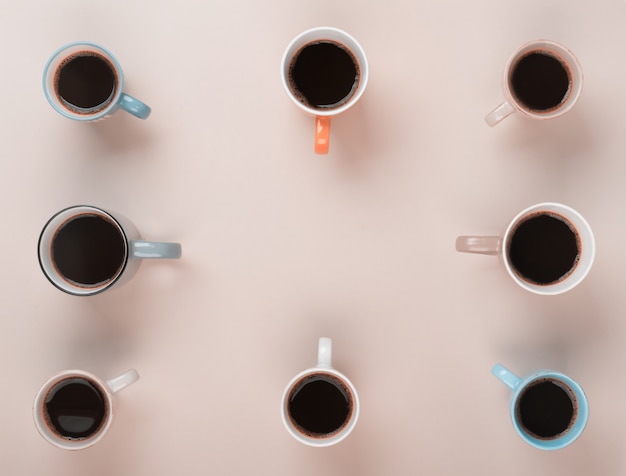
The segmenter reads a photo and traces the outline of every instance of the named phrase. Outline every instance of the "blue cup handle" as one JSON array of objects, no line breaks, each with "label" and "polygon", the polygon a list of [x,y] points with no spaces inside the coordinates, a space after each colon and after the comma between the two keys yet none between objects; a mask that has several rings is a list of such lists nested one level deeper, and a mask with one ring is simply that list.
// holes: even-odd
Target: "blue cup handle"
[{"label": "blue cup handle", "polygon": [[151,112],[151,108],[147,105],[141,101],[125,93],[122,93],[120,99],[119,103],[121,108],[133,115],[141,119],[145,119],[149,116]]},{"label": "blue cup handle", "polygon": [[494,376],[495,376],[511,390],[515,390],[515,388],[521,383],[522,379],[514,374],[509,370],[500,364],[495,364],[491,371]]}]

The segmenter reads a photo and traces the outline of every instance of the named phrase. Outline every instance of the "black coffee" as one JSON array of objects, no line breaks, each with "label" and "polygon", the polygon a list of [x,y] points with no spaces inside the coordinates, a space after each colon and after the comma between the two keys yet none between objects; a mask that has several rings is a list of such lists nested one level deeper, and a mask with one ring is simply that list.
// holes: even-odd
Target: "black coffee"
[{"label": "black coffee", "polygon": [[561,383],[548,379],[539,379],[528,386],[519,397],[516,412],[520,423],[527,432],[540,439],[552,439],[558,437],[570,429],[575,420],[577,412],[577,404],[572,392]]},{"label": "black coffee", "polygon": [[104,397],[94,384],[83,378],[69,378],[58,383],[50,390],[45,400],[45,408],[46,418],[52,430],[61,436],[68,439],[85,439],[97,432],[104,422],[107,409]]},{"label": "black coffee", "polygon": [[560,215],[544,212],[528,215],[512,232],[508,247],[508,253],[510,261],[516,273],[523,279],[532,283],[542,285],[553,284],[562,280],[572,272],[578,263],[581,248],[580,239],[576,231]]},{"label": "black coffee", "polygon": [[79,52],[64,60],[57,69],[56,76],[54,80],[57,93],[61,100],[75,112],[93,113],[98,106],[105,107],[114,94],[117,87],[118,82],[114,67],[108,59],[94,52]]},{"label": "black coffee", "polygon": [[289,67],[289,77],[290,85],[296,97],[307,106],[318,109],[325,109],[337,107],[346,102],[353,96],[358,87],[360,72],[356,58],[344,46],[339,43],[327,40],[306,44],[294,57]]},{"label": "black coffee", "polygon": [[126,242],[117,226],[111,221],[99,215],[84,214],[70,219],[58,229],[52,241],[52,260],[58,272],[69,281],[79,286],[95,286],[106,282],[114,278],[124,265],[126,254]]},{"label": "black coffee", "polygon": [[544,112],[554,109],[564,101],[569,94],[571,83],[569,70],[558,58],[547,52],[541,51],[533,51],[520,58],[512,68],[511,79],[512,91],[519,101],[532,110]]},{"label": "black coffee", "polygon": [[334,377],[326,374],[316,374],[305,378],[297,384],[291,392],[288,399],[288,412],[293,423],[305,434],[312,437],[326,437],[340,430],[348,422],[353,410],[353,403],[348,389],[338,380]]}]

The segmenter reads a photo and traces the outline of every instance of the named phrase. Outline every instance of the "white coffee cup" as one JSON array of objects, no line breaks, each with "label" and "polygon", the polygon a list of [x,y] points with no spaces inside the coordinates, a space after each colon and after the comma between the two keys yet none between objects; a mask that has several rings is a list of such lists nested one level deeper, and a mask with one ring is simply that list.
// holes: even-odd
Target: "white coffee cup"
[{"label": "white coffee cup", "polygon": [[[504,69],[503,86],[505,100],[484,118],[489,126],[494,126],[510,115],[516,112],[527,118],[542,120],[559,117],[569,111],[579,99],[583,84],[583,75],[581,66],[575,55],[564,46],[556,42],[542,39],[529,42],[518,48],[509,59]],[[533,107],[519,96],[513,83],[513,78],[520,61],[533,53],[557,60],[562,67],[563,72],[567,74],[568,86],[564,87],[565,91],[560,100],[550,107],[540,108]]]},{"label": "white coffee cup", "polygon": [[[502,234],[498,236],[459,236],[456,240],[456,249],[461,252],[491,255],[498,255],[506,270],[513,280],[521,287],[536,294],[547,295],[556,295],[570,290],[582,282],[590,270],[595,256],[595,241],[590,225],[577,211],[563,204],[550,202],[535,204],[519,212],[509,223]],[[567,271],[556,279],[543,281],[533,279],[520,271],[520,264],[516,264],[511,254],[511,246],[515,237],[516,242],[522,239],[519,234],[520,225],[538,216],[546,216],[555,218],[563,223],[571,230],[572,238],[567,238],[568,243],[576,242],[577,254],[572,260],[572,266],[567,265]],[[560,241],[555,241],[554,234],[543,233],[541,240],[542,245],[533,245],[534,250],[548,254],[554,249],[565,249]]]},{"label": "white coffee cup", "polygon": [[[300,34],[289,43],[283,55],[281,63],[281,77],[286,93],[296,106],[306,113],[315,117],[315,153],[324,154],[328,153],[330,134],[330,122],[331,118],[340,114],[354,105],[360,98],[365,90],[369,75],[367,58],[361,45],[349,34],[336,28],[328,27],[318,27],[306,31]],[[293,62],[304,48],[327,41],[336,44],[349,53],[353,60],[357,73],[353,88],[349,94],[332,106],[315,107],[307,102],[298,91],[290,73]]]},{"label": "white coffee cup", "polygon": [[[358,396],[355,387],[345,375],[332,368],[332,342],[330,338],[320,338],[318,345],[318,360],[316,366],[298,373],[288,384],[283,394],[281,408],[282,420],[289,433],[297,440],[306,445],[317,447],[324,447],[336,444],[346,438],[353,430],[357,422],[360,408]],[[329,398],[319,398],[321,394]]]},{"label": "white coffee cup", "polygon": [[[138,230],[128,219],[118,213],[114,214],[97,207],[80,205],[69,207],[55,214],[45,225],[39,238],[38,249],[39,260],[42,270],[51,283],[59,289],[72,295],[87,296],[97,294],[126,281],[134,275],[143,259],[176,259],[181,257],[181,244],[175,243],[144,241]],[[93,225],[77,229],[79,223],[88,221]],[[112,251],[105,255],[104,248]]]},{"label": "white coffee cup", "polygon": [[[35,426],[43,438],[56,447],[68,450],[78,450],[90,447],[102,439],[108,431],[113,421],[115,410],[115,394],[139,379],[139,375],[136,370],[132,369],[115,378],[105,381],[91,373],[80,370],[67,370],[54,375],[44,383],[36,394],[33,407],[33,415]],[[73,399],[77,407],[62,405]]]}]

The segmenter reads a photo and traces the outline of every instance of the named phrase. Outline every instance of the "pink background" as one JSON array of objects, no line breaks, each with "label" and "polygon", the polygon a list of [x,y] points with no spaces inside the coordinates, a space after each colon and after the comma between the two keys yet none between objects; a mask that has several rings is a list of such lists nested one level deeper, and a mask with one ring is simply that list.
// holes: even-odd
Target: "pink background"
[{"label": "pink background", "polygon": [[[3,314],[0,323],[2,394],[0,398],[0,468],[3,475],[321,475],[499,474],[626,475],[625,308],[626,160],[625,106],[626,4],[620,0],[336,1],[168,1],[0,0],[3,72],[0,76],[3,157],[0,163],[3,266],[0,281]],[[147,262],[127,286],[89,299],[62,294],[43,277],[36,258],[37,237],[46,220],[60,208],[88,203],[127,215],[148,239],[182,242],[183,258],[177,262]],[[497,234],[518,211],[540,201],[560,201],[578,210],[590,222],[597,240],[596,262],[587,279],[573,291],[557,297],[534,296],[515,285],[495,258],[456,253],[453,245],[458,234]],[[346,30],[362,44],[370,62],[370,82],[360,103],[333,122],[330,155],[313,155],[313,121],[289,102],[280,82],[280,58],[289,41],[303,30],[325,24]],[[126,91],[152,105],[153,115],[144,122],[121,112],[103,123],[85,125],[60,117],[45,101],[40,80],[46,59],[61,45],[84,38],[110,48],[125,69]],[[136,367],[142,379],[119,394],[116,421],[103,442],[78,454],[55,449],[37,434],[31,418],[31,403],[39,386],[58,370],[78,368],[109,378]],[[501,75],[506,59],[521,43],[541,37],[563,42],[579,57],[586,78],[581,100],[569,115],[543,124],[512,116],[492,130],[482,117],[502,100]],[[580,382],[590,400],[588,428],[573,446],[553,453],[532,449],[515,434],[508,415],[508,391],[489,372],[496,361],[523,375],[540,367],[561,370]],[[361,400],[361,417],[351,437],[331,449],[308,448],[294,440],[281,425],[279,400],[285,385],[297,372],[313,365],[319,336],[333,338],[335,367],[353,380]]]}]

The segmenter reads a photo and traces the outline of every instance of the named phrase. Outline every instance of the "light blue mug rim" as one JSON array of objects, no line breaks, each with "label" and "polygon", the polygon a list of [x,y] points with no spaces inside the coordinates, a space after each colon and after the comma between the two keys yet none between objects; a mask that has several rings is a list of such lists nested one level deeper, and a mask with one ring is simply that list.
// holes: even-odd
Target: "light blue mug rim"
[{"label": "light blue mug rim", "polygon": [[[97,43],[88,41],[76,41],[64,45],[60,47],[50,56],[45,65],[42,79],[44,92],[47,100],[56,111],[68,118],[80,121],[91,121],[99,119],[111,113],[111,110],[119,106],[123,91],[124,80],[121,66],[117,59],[108,49]],[[49,89],[47,85],[47,75],[52,62],[61,52],[67,49],[82,45],[97,48],[107,55],[116,69],[119,87],[115,95],[111,100],[109,105],[101,111],[96,114],[83,117],[77,114],[73,114],[60,106],[51,98]]]},{"label": "light blue mug rim", "polygon": [[[587,398],[583,390],[579,384],[571,378],[560,372],[546,369],[533,372],[533,373],[520,379],[512,393],[510,407],[511,419],[516,430],[524,441],[537,448],[547,450],[554,450],[563,448],[574,442],[581,434],[586,426],[589,412]],[[516,411],[516,405],[522,390],[534,381],[543,378],[552,378],[562,381],[570,387],[576,396],[578,407],[578,412],[576,422],[572,428],[565,434],[561,437],[549,440],[544,440],[533,437],[523,430],[517,420]]]}]

